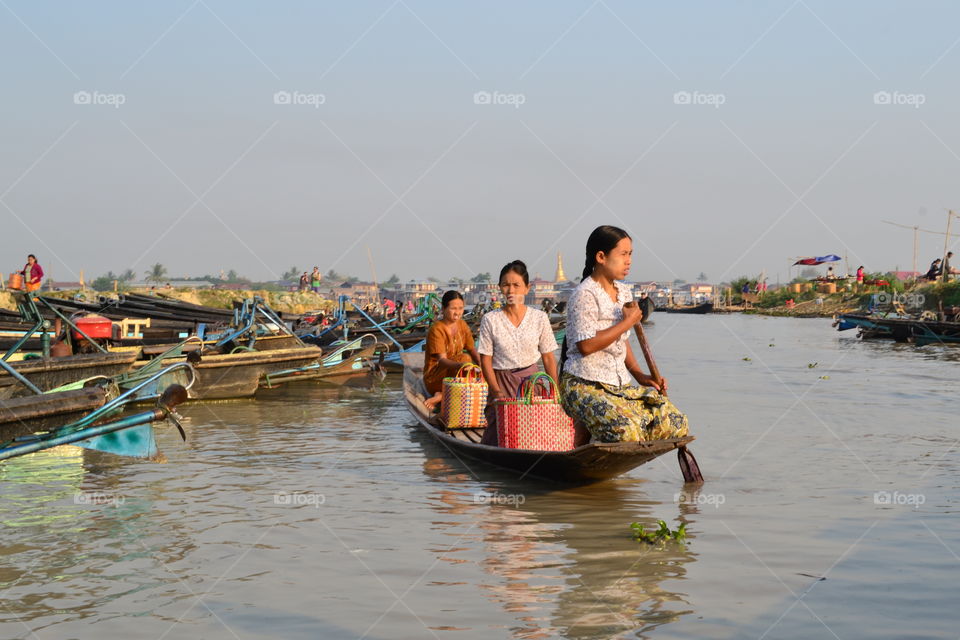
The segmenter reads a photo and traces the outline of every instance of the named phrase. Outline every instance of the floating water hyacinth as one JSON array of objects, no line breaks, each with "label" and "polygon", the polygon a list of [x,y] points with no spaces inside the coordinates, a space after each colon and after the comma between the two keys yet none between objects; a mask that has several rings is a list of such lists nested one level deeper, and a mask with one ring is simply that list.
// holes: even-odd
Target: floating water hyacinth
[{"label": "floating water hyacinth", "polygon": [[645,542],[651,544],[668,541],[683,542],[686,538],[685,523],[681,523],[676,531],[672,531],[664,520],[658,520],[659,529],[652,531],[646,531],[642,523],[635,522],[630,525],[633,532],[633,536],[636,541]]}]

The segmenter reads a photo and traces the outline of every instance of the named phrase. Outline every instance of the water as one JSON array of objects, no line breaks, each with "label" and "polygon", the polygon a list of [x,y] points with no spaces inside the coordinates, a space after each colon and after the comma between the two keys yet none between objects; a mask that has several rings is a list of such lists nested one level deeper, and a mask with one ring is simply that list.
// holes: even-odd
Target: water
[{"label": "water", "polygon": [[[675,456],[665,456],[614,481],[566,491],[526,485],[474,462],[464,466],[412,426],[401,400],[398,376],[374,391],[303,384],[265,392],[256,400],[185,406],[188,443],[166,428],[158,439],[170,463],[157,465],[68,447],[7,462],[0,469],[0,594],[0,637],[7,638],[574,638],[931,638],[956,637],[960,530],[957,526],[958,448],[956,410],[960,349],[861,342],[831,330],[827,320],[657,314],[647,332],[676,404],[688,413],[697,440],[692,447],[708,480],[698,492],[685,494]],[[687,522],[688,543],[653,547],[631,541],[629,523],[658,521]]]}]

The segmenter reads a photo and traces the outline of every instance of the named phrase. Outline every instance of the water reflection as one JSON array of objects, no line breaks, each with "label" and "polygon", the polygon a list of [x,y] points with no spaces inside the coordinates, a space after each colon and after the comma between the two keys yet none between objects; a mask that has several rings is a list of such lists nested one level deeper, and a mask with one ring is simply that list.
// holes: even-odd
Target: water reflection
[{"label": "water reflection", "polygon": [[[423,474],[439,482],[429,501],[441,516],[433,524],[463,538],[455,548],[444,553],[441,560],[452,563],[470,562],[477,548],[483,551],[478,563],[492,578],[481,586],[486,596],[514,618],[516,624],[509,629],[513,637],[527,639],[559,636],[580,639],[607,638],[623,633],[645,638],[652,631],[694,611],[677,581],[686,579],[687,564],[695,559],[691,535],[687,544],[669,543],[659,547],[632,541],[629,525],[635,520],[654,527],[657,519],[665,519],[673,529],[685,522],[690,530],[695,528],[696,500],[668,504],[647,500],[641,480],[626,478],[584,487],[562,489],[518,483],[512,477],[468,460],[463,465],[423,434],[411,436],[426,450]],[[476,534],[463,535],[463,521],[448,515],[472,516]]]}]

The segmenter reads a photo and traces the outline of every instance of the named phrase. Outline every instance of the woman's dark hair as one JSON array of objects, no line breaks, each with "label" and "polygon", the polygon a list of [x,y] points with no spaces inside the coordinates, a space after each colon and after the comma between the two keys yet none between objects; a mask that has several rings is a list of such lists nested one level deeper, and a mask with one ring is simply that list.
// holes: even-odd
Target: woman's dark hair
[{"label": "woman's dark hair", "polygon": [[524,262],[519,260],[514,260],[506,265],[502,268],[499,276],[498,283],[502,282],[506,274],[510,272],[516,273],[518,275],[523,279],[525,285],[529,285],[529,277],[527,268]]},{"label": "woman's dark hair", "polygon": [[463,296],[459,291],[453,290],[448,290],[442,297],[442,308],[447,308],[451,301],[458,299],[463,301]]},{"label": "woman's dark hair", "polygon": [[36,261],[36,256],[33,254],[29,254],[27,259],[32,258]]},{"label": "woman's dark hair", "polygon": [[613,250],[620,241],[625,238],[630,238],[629,234],[622,229],[614,226],[606,225],[602,225],[593,230],[587,241],[585,266],[582,275],[582,279],[589,277],[592,273],[596,265],[596,254],[599,252],[608,253]]}]

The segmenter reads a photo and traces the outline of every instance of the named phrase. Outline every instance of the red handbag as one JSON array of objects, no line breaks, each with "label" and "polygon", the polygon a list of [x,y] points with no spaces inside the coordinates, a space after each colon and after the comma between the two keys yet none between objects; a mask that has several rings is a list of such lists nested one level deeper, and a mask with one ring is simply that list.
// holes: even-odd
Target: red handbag
[{"label": "red handbag", "polygon": [[[574,448],[575,436],[574,421],[564,411],[556,395],[556,383],[547,373],[538,373],[525,379],[518,390],[517,399],[495,400],[499,446],[505,448],[547,451],[566,451]],[[537,395],[537,389],[542,389],[544,393]]]}]

